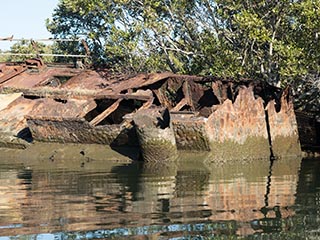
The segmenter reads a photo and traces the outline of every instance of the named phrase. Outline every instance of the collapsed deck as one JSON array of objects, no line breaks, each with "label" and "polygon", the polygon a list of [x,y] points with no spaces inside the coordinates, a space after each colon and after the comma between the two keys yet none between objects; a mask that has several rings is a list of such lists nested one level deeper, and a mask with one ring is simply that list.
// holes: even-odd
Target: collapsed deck
[{"label": "collapsed deck", "polygon": [[253,159],[275,157],[298,156],[301,152],[296,119],[289,88],[280,89],[259,81],[244,80],[238,81],[209,77],[178,75],[171,73],[140,74],[132,75],[111,74],[106,70],[75,69],[71,67],[54,65],[48,66],[37,58],[20,65],[0,64],[0,88],[1,92],[0,121],[1,146],[27,148],[30,142],[90,143],[110,145],[115,148],[125,146],[141,148],[142,156],[146,161],[152,161],[161,156],[164,160],[173,157],[178,150],[191,151],[206,151],[211,153],[210,160]]}]

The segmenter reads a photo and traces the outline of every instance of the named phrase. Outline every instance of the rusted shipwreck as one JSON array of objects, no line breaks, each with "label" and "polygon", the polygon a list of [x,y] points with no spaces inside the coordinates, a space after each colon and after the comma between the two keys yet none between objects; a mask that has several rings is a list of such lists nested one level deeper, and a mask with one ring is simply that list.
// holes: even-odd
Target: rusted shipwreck
[{"label": "rusted shipwreck", "polygon": [[47,66],[41,59],[32,59],[20,64],[12,64],[8,63],[0,65],[0,87],[1,91],[0,116],[1,147],[28,148],[28,144],[35,144],[40,141],[45,142],[100,144],[108,145],[115,149],[123,147],[132,147],[141,149],[141,156],[146,161],[166,160],[174,157],[178,151],[209,151],[211,160],[250,159],[277,157],[297,156],[301,154],[297,125],[289,88],[283,89],[277,88],[260,81],[222,79],[213,77],[179,75],[167,72],[161,73],[126,75],[111,73],[105,69],[77,69],[72,66],[52,64]]}]

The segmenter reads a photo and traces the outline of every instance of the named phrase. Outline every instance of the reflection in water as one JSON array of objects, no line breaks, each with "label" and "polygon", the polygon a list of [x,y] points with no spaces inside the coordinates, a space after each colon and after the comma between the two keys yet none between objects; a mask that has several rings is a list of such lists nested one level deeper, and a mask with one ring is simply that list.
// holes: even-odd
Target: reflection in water
[{"label": "reflection in water", "polygon": [[301,170],[297,189],[296,210],[298,216],[295,221],[295,226],[296,230],[302,230],[298,228],[302,228],[309,233],[308,235],[309,239],[320,239],[320,175],[320,159],[305,159],[301,165]]},{"label": "reflection in water", "polygon": [[15,236],[20,235],[32,237],[38,236],[46,238],[66,239],[76,237],[80,239],[95,239],[111,237],[149,235],[155,238],[174,239],[181,237],[201,236],[205,237],[220,236],[246,236],[253,239],[268,233],[272,236],[300,236],[300,234],[319,232],[319,203],[320,183],[319,174],[320,166],[319,162],[307,160],[293,159],[284,159],[273,161],[263,160],[242,163],[234,162],[220,165],[201,160],[198,156],[191,160],[182,159],[174,163],[151,164],[135,163],[121,164],[92,161],[82,168],[62,167],[52,162],[40,166],[21,164],[0,164],[0,236]]}]

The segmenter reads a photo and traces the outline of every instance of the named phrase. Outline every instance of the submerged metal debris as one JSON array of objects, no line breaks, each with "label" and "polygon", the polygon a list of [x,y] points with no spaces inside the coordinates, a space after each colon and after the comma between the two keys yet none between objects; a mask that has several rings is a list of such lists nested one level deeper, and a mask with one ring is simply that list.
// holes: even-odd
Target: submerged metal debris
[{"label": "submerged metal debris", "polygon": [[260,81],[220,79],[219,78],[181,75],[170,73],[137,74],[132,76],[111,74],[106,70],[77,69],[70,66],[46,65],[39,59],[32,59],[21,65],[0,64],[0,83],[1,97],[7,100],[0,105],[0,123],[1,141],[3,146],[27,147],[29,142],[93,143],[109,145],[114,148],[124,146],[141,147],[142,157],[148,161],[155,161],[155,156],[162,155],[164,160],[176,155],[176,150],[197,151],[207,151],[211,153],[211,160],[252,159],[275,157],[296,156],[301,154],[297,125],[289,90],[277,88]]}]

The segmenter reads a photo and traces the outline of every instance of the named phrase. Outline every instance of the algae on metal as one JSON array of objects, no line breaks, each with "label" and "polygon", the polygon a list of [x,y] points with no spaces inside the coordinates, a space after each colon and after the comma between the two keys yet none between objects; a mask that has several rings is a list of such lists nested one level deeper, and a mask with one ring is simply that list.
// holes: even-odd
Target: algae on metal
[{"label": "algae on metal", "polygon": [[301,147],[300,149],[300,144],[299,140],[297,136],[293,136],[289,137],[277,135],[272,141],[272,152],[273,150],[274,157],[279,158],[286,157],[293,157],[302,156]]},{"label": "algae on metal", "polygon": [[171,141],[163,139],[148,139],[148,141],[144,141],[140,146],[143,159],[143,160],[147,162],[158,161],[162,162],[163,161],[171,161],[176,159],[177,157],[177,150],[175,145],[173,145]]},{"label": "algae on metal", "polygon": [[138,139],[141,150],[143,160],[148,162],[153,161],[158,159],[162,161],[172,160],[176,158],[177,152],[176,141],[172,125],[170,121],[170,115],[168,109],[157,108],[153,109],[147,109],[139,111],[133,118],[134,123]]},{"label": "algae on metal", "polygon": [[[94,143],[106,145],[112,148],[118,143],[141,148],[142,155],[148,154],[150,160],[159,158],[168,159],[176,155],[177,150],[202,151],[211,152],[211,161],[224,161],[238,159],[268,158],[272,153],[271,146],[276,156],[298,155],[300,146],[294,132],[296,128],[292,103],[287,89],[283,90],[272,86],[262,81],[220,79],[213,77],[190,76],[168,73],[138,74],[134,76],[110,76],[108,69],[75,69],[65,66],[48,67],[39,59],[33,59],[20,66],[9,65],[2,69],[6,79],[0,85],[0,92],[21,91],[22,95],[3,96],[9,102],[16,98],[18,99],[1,111],[0,128],[2,132],[8,132],[17,137],[21,131],[29,126],[33,140],[66,143]],[[1,145],[7,147],[24,147],[17,142],[4,139]],[[11,76],[10,71],[17,66],[24,71]],[[164,114],[156,109],[165,108]],[[279,114],[274,108],[282,108]],[[289,136],[288,141],[281,138]],[[53,79],[57,84],[50,84]],[[112,118],[117,117],[117,122]],[[267,104],[270,109],[266,109]]]},{"label": "algae on metal", "polygon": [[230,140],[227,140],[223,142],[211,142],[211,157],[209,161],[218,161],[224,162],[230,160],[238,160],[242,159],[243,161],[247,160],[258,159],[256,160],[263,159],[270,159],[271,154],[270,152],[270,148],[268,144],[268,140],[262,137],[248,137],[243,144],[240,144]]},{"label": "algae on metal", "polygon": [[17,137],[5,135],[4,134],[0,134],[0,148],[20,149],[26,149],[29,144],[26,140],[25,142],[24,140]]},{"label": "algae on metal", "polygon": [[197,151],[210,151],[210,149],[209,140],[205,129],[204,122],[200,121],[202,122],[197,123],[198,120],[194,119],[191,119],[187,121],[179,121],[173,120],[173,126],[176,140],[177,148],[178,150]]},{"label": "algae on metal", "polygon": [[34,142],[25,149],[13,149],[5,148],[1,149],[0,162],[19,162],[29,166],[40,167],[46,167],[46,165],[53,167],[53,168],[64,167],[80,169],[84,168],[86,169],[91,168],[98,164],[99,165],[103,164],[106,165],[114,163],[115,164],[119,164],[121,163],[126,164],[130,163],[134,160],[138,160],[139,153],[137,148],[131,148],[113,149],[108,146],[97,144],[74,144],[70,143],[66,144],[58,143],[52,143]]},{"label": "algae on metal", "polygon": [[[121,132],[121,125],[107,125],[92,127],[88,122],[83,119],[72,119],[52,120],[48,121],[39,119],[37,119],[30,121],[28,119],[28,124],[30,125],[32,133],[36,141],[51,142],[80,143],[90,144],[92,143],[99,144],[103,144],[110,145],[118,137]],[[36,125],[38,127],[33,127]]]},{"label": "algae on metal", "polygon": [[290,88],[284,89],[280,99],[280,106],[277,108],[274,100],[272,100],[268,103],[266,107],[268,119],[268,123],[270,128],[269,133],[270,131],[271,144],[272,150],[275,157],[280,157],[301,156],[301,148],[299,138],[298,128],[295,114],[292,100],[290,94]]}]

